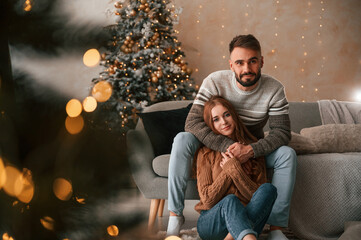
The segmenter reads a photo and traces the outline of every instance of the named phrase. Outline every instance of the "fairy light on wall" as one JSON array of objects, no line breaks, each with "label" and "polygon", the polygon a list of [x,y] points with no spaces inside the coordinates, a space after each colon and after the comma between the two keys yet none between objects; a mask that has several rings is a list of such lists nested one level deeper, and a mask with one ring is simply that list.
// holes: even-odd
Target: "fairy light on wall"
[{"label": "fairy light on wall", "polygon": [[278,41],[277,37],[278,39],[279,25],[279,18],[278,13],[280,12],[279,7],[279,1],[276,1],[274,2],[275,6],[275,15],[273,19],[275,30],[275,31],[274,35],[272,39],[272,43],[273,49],[272,47],[271,53],[273,57],[273,61],[274,71],[276,71],[278,67],[277,62],[278,62],[277,55],[278,55],[277,50],[275,47]]},{"label": "fairy light on wall", "polygon": [[246,17],[244,17],[245,21],[244,26],[245,26],[244,31],[245,34],[248,34],[248,26],[247,28],[248,24],[249,10],[249,5],[248,1],[245,1],[245,10],[246,8],[244,16]]},{"label": "fairy light on wall", "polygon": [[[221,39],[221,44],[222,42],[224,43],[225,41],[224,36],[225,36],[224,32],[225,28],[225,22],[226,10],[224,6],[225,6],[225,1],[223,0],[221,1],[222,11],[222,18],[220,20],[220,31],[222,34],[221,33],[222,38]],[[222,61],[224,61],[226,59],[226,55],[223,55],[222,57]],[[221,49],[224,49],[222,46]]]},{"label": "fairy light on wall", "polygon": [[[320,10],[319,19],[319,30],[317,34],[317,43],[320,48],[323,46],[322,35],[322,33],[321,35],[324,26],[323,21],[325,9],[324,2],[323,0],[320,1],[320,7],[319,5]],[[318,62],[322,63],[321,64],[320,69],[317,73],[317,80],[320,80],[320,78],[322,74],[325,64],[326,58],[325,56],[322,56],[322,60]],[[318,92],[318,89],[315,89],[315,92]]]}]

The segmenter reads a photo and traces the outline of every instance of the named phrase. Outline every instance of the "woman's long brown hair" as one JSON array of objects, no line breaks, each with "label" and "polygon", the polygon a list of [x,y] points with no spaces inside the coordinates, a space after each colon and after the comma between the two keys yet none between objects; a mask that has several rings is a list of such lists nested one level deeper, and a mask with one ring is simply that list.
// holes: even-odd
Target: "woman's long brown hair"
[{"label": "woman's long brown hair", "polygon": [[233,105],[228,101],[222,97],[220,96],[213,96],[205,103],[204,108],[203,116],[204,120],[207,125],[207,126],[211,128],[214,133],[220,134],[214,127],[213,120],[211,112],[213,108],[217,105],[221,105],[227,109],[235,123],[235,129],[232,135],[232,139],[237,142],[239,142],[243,144],[249,144],[257,141],[257,140],[248,130],[242,122],[240,118]]},{"label": "woman's long brown hair", "polygon": [[[221,134],[214,128],[213,120],[211,112],[213,108],[217,105],[222,105],[227,109],[235,123],[235,127],[234,131],[232,135],[232,139],[237,142],[244,144],[249,144],[257,141],[257,138],[252,135],[245,126],[240,118],[233,105],[227,100],[220,96],[213,96],[206,102],[204,106],[203,117],[205,122],[210,129],[217,134]],[[196,174],[197,160],[198,150],[194,156],[192,171],[192,177],[196,179],[197,172]]]}]

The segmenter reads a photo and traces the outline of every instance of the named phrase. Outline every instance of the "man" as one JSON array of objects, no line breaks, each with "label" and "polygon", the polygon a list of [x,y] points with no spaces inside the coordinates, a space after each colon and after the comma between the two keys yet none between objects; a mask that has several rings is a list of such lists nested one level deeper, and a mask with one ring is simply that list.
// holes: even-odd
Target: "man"
[{"label": "man", "polygon": [[[184,220],[182,213],[184,208],[184,194],[190,170],[191,162],[196,151],[201,143],[214,150],[223,152],[230,151],[246,168],[248,160],[254,157],[265,156],[267,168],[274,168],[274,174],[272,180],[273,185],[277,188],[278,196],[268,221],[271,226],[271,231],[267,239],[286,239],[281,230],[288,225],[290,202],[295,180],[297,158],[294,150],[286,146],[291,138],[290,123],[288,112],[288,104],[285,94],[283,85],[272,77],[260,73],[264,63],[259,42],[253,35],[238,35],[229,44],[230,58],[229,62],[231,70],[220,71],[212,73],[204,80],[186,120],[185,132],[179,133],[174,140],[169,164],[168,195],[168,208],[170,212],[167,235],[178,235]],[[219,95],[231,102],[235,107],[242,120],[252,134],[258,138],[258,142],[247,145],[235,142],[229,138],[213,133],[203,120],[203,105],[213,95]],[[269,135],[264,137],[263,129],[268,119],[270,130]]]}]

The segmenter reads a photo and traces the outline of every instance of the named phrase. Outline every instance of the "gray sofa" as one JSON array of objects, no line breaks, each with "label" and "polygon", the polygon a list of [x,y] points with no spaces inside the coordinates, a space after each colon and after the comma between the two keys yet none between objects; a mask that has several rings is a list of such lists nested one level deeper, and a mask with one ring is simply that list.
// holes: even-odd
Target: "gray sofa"
[{"label": "gray sofa", "polygon": [[[296,182],[292,200],[289,225],[293,232],[301,239],[336,239],[343,233],[345,221],[361,221],[361,152],[347,152],[345,153],[317,153],[298,155],[298,161]],[[169,154],[162,155],[155,157],[151,143],[141,119],[137,123],[136,129],[128,131],[127,138],[128,158],[134,180],[137,186],[145,198],[152,199],[148,224],[151,229],[157,215],[162,216],[164,201],[167,197],[167,181]],[[319,110],[318,103],[290,102],[290,110],[291,128],[294,133],[300,133],[301,129],[322,125]],[[144,109],[144,112],[163,111],[185,107],[193,101],[173,101],[157,103]],[[195,180],[190,179],[187,184],[186,199],[199,199]],[[264,130],[268,130],[267,125]]]}]

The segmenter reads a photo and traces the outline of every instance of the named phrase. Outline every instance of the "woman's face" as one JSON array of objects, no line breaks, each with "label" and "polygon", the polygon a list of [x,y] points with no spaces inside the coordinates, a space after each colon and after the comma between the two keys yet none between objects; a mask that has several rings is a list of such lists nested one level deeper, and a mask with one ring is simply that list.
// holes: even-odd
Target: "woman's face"
[{"label": "woman's face", "polygon": [[226,136],[231,137],[234,131],[235,127],[235,123],[232,117],[227,108],[226,109],[223,105],[217,104],[217,105],[213,107],[211,111],[212,121],[214,127],[221,135],[225,135]]}]

